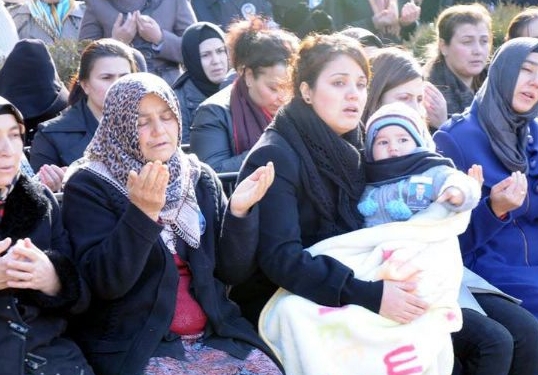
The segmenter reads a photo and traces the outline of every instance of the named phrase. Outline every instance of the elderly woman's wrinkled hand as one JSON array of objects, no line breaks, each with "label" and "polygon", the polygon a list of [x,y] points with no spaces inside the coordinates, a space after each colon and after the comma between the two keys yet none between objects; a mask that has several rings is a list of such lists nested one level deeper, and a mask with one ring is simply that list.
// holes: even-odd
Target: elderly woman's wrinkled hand
[{"label": "elderly woman's wrinkled hand", "polygon": [[266,166],[259,167],[249,176],[238,185],[234,191],[230,199],[230,210],[233,215],[237,217],[242,217],[246,216],[251,207],[263,198],[263,197],[273,182],[275,173],[274,170],[274,166],[272,162],[268,162]]},{"label": "elderly woman's wrinkled hand", "polygon": [[58,167],[57,165],[49,164],[51,165],[44,164],[40,169],[38,173],[39,181],[50,189],[54,192],[59,192],[62,190],[62,186],[63,180],[67,167]]},{"label": "elderly woman's wrinkled hand", "polygon": [[7,277],[7,288],[28,289],[38,290],[48,295],[52,296],[57,295],[61,288],[61,284],[53,264],[45,253],[34,245],[30,239],[26,239],[17,241],[9,250],[6,261],[7,268],[5,274]]},{"label": "elderly woman's wrinkled hand", "polygon": [[127,187],[130,201],[149,217],[156,221],[158,220],[160,212],[164,206],[166,199],[166,190],[169,180],[170,174],[167,166],[160,161],[148,162],[141,170],[138,175],[135,171],[130,171],[127,183]]}]

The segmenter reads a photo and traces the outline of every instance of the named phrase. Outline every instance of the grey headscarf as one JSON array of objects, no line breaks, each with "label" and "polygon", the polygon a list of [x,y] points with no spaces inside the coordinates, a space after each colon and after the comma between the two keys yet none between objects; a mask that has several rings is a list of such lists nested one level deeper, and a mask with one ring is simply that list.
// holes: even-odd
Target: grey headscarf
[{"label": "grey headscarf", "polygon": [[478,106],[478,116],[479,122],[487,135],[494,152],[504,166],[511,171],[517,171],[526,172],[528,167],[525,152],[525,148],[527,144],[528,129],[527,124],[538,115],[538,104],[526,113],[516,113],[512,107],[512,103],[515,87],[522,64],[531,52],[538,52],[538,38],[521,37],[513,39],[506,42],[496,51],[489,69],[487,78],[476,94],[475,101]]},{"label": "grey headscarf", "polygon": [[[174,114],[180,129],[181,120],[176,98],[170,86],[161,78],[149,73],[134,73],[122,77],[110,87],[106,95],[102,119],[91,142],[85,150],[83,163],[80,167],[93,172],[111,183],[125,195],[129,195],[126,187],[129,171],[133,170],[139,173],[141,169],[148,161],[144,157],[139,146],[138,125],[139,104],[147,94],[155,94],[166,102]],[[166,203],[159,217],[165,228],[161,235],[169,250],[175,254],[176,234],[192,247],[198,248],[201,234],[200,221],[200,212],[196,199],[195,190],[201,171],[200,163],[194,155],[185,155],[178,146],[176,151],[166,163],[169,169],[170,177],[166,193]],[[181,132],[178,128],[178,139]]]}]

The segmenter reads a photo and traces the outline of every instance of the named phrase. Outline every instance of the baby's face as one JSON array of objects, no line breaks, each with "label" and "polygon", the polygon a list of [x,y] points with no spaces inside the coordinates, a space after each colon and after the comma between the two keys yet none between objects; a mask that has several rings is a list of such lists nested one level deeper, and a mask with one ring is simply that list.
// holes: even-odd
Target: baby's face
[{"label": "baby's face", "polygon": [[413,152],[418,146],[411,135],[402,127],[397,125],[388,125],[380,129],[375,138],[372,147],[373,158],[375,161],[407,155]]}]

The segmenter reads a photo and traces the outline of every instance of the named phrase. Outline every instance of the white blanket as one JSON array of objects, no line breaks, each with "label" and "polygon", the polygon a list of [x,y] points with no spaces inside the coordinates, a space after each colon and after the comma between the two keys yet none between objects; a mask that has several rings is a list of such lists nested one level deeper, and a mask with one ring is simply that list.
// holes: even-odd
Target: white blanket
[{"label": "white blanket", "polygon": [[319,305],[280,288],[268,302],[262,311],[259,322],[259,330],[262,337],[280,359],[288,375],[406,375],[419,374],[438,375],[452,373],[453,355],[450,333],[461,329],[461,311],[457,303],[463,269],[457,235],[465,230],[470,218],[470,211],[458,214],[450,213],[440,205],[433,204],[430,208],[416,215],[408,221],[386,224],[356,231],[324,240],[307,249],[313,256],[324,254],[335,258],[353,269],[355,277],[362,280],[390,279],[395,280],[418,280],[417,294],[430,304],[430,309],[422,316],[409,324],[400,324],[356,305],[351,305],[335,308]]}]

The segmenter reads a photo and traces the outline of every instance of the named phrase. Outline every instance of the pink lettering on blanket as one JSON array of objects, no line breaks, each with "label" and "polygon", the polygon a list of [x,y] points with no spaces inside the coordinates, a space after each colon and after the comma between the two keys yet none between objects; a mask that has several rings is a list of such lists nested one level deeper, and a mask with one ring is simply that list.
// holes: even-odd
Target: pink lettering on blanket
[{"label": "pink lettering on blanket", "polygon": [[421,365],[413,366],[413,362],[416,362],[417,356],[415,353],[415,348],[413,344],[409,345],[402,346],[390,352],[384,356],[384,362],[387,367],[387,375],[401,375],[422,374],[424,370]]},{"label": "pink lettering on blanket", "polygon": [[342,310],[347,308],[349,306],[345,305],[347,306],[337,307],[331,307],[323,306],[319,308],[318,312],[320,316],[333,312],[338,311],[342,311]]}]

